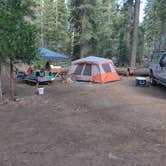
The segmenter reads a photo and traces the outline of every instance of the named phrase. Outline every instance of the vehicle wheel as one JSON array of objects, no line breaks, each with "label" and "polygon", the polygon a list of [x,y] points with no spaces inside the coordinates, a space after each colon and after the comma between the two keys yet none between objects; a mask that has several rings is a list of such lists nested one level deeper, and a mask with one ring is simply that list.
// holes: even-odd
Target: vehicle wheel
[{"label": "vehicle wheel", "polygon": [[151,70],[150,75],[150,83],[152,86],[156,86],[157,84],[157,83],[154,79],[153,72]]}]

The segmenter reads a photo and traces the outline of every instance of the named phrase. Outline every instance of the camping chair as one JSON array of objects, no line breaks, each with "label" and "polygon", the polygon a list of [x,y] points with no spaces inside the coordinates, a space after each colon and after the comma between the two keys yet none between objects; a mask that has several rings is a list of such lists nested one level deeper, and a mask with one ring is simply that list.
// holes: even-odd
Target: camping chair
[{"label": "camping chair", "polygon": [[19,80],[23,80],[26,76],[25,72],[21,71],[18,71],[20,70],[16,67],[15,66],[15,70],[16,78]]}]

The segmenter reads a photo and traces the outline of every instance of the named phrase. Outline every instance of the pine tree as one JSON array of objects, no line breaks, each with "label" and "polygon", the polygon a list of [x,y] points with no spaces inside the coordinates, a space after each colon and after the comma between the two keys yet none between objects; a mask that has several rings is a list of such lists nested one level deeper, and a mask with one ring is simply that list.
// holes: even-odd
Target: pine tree
[{"label": "pine tree", "polygon": [[0,42],[0,56],[1,64],[6,62],[7,64],[10,60],[10,82],[11,96],[13,99],[14,95],[14,88],[13,69],[13,62],[16,60],[21,60],[25,62],[29,61],[35,58],[36,42],[36,32],[35,27],[33,23],[33,12],[32,8],[34,7],[34,2],[31,0],[0,0],[0,11],[1,9],[0,16],[0,37],[1,35]]},{"label": "pine tree", "polygon": [[92,48],[92,41],[93,41],[95,37],[94,30],[94,24],[95,20],[94,16],[95,12],[95,7],[96,1],[94,0],[84,0],[82,1],[78,0],[72,1],[73,0],[69,1],[70,15],[70,30],[72,35],[73,41],[73,59],[75,59],[86,56],[91,52]]},{"label": "pine tree", "polygon": [[136,62],[137,47],[138,41],[138,32],[139,22],[140,6],[140,0],[136,0],[135,3],[134,12],[134,16],[133,31],[131,37],[131,53],[130,62],[130,66],[133,70],[135,68]]},{"label": "pine tree", "polygon": [[165,1],[163,0],[156,0],[152,1],[148,0],[145,12],[145,17],[144,24],[146,36],[147,43],[149,48],[150,53],[151,52],[154,50],[161,50],[166,49],[166,27],[166,11],[164,5],[165,7]]},{"label": "pine tree", "polygon": [[36,13],[38,29],[40,33],[41,39],[41,44],[39,44],[43,47],[46,47],[52,50],[58,51],[59,52],[68,53],[70,40],[69,41],[68,25],[67,10],[65,2],[65,0],[40,0],[42,1],[38,2],[38,8],[36,8]]},{"label": "pine tree", "polygon": [[96,32],[98,41],[97,44],[98,54],[101,56],[110,58],[114,55],[117,54],[118,42],[119,34],[118,29],[119,31],[119,22],[120,16],[118,10],[116,6],[116,1],[111,1],[107,0],[103,1],[104,0],[98,0],[98,2],[96,8],[97,9],[96,24],[97,25]]}]

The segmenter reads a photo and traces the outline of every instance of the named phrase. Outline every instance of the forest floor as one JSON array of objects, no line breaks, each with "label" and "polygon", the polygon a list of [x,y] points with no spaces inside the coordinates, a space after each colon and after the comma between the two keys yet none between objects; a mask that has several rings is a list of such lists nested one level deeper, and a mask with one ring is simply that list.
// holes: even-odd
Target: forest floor
[{"label": "forest floor", "polygon": [[157,87],[134,87],[135,77],[128,78],[122,77],[121,81],[102,85],[94,84],[63,84],[58,81],[49,86],[45,86],[45,95],[41,96],[35,94],[36,88],[22,83],[17,84],[17,92],[21,98],[20,102],[15,102],[4,105],[0,105],[0,166],[158,166],[162,166],[166,165],[166,88],[161,86]]}]

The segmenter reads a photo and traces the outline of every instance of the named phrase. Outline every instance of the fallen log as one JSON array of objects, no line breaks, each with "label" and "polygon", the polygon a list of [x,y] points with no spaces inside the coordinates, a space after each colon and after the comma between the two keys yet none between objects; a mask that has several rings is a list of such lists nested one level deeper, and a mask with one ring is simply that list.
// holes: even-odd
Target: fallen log
[{"label": "fallen log", "polygon": [[128,68],[129,72],[129,75],[138,76],[145,76],[143,77],[149,76],[149,68],[138,68],[134,69]]},{"label": "fallen log", "polygon": [[128,76],[129,76],[129,72],[128,68],[123,68],[117,67],[116,70],[119,75]]},{"label": "fallen log", "polygon": [[119,75],[128,76],[145,76],[143,77],[149,76],[149,69],[147,68],[138,68],[134,69],[128,68],[116,68],[116,72],[117,71]]}]

